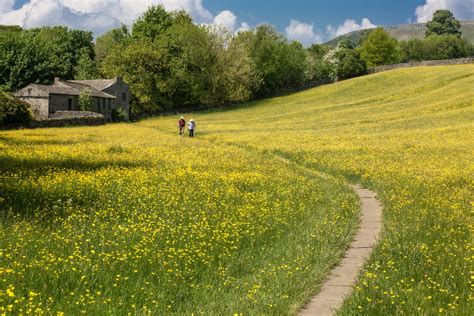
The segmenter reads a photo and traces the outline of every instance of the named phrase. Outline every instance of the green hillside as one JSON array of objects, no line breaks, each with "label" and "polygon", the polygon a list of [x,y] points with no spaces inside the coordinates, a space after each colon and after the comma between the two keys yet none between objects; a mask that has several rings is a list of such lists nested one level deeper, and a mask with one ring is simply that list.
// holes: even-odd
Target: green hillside
[{"label": "green hillside", "polygon": [[[392,26],[388,26],[384,27],[390,34],[392,36],[399,40],[420,39],[425,37],[426,25],[427,24],[420,23],[416,24],[411,24]],[[347,38],[357,44],[372,30],[360,30],[343,35],[335,38],[325,43],[325,45],[331,46],[335,46],[343,39]],[[462,21],[461,24],[462,25],[461,30],[464,38],[468,40],[472,43],[474,43],[474,21]]]},{"label": "green hillside", "polygon": [[444,313],[467,315],[473,310],[470,271],[472,267],[472,198],[474,194],[474,89],[474,64],[403,69],[366,76],[220,111],[185,114],[186,119],[194,118],[197,123],[196,138],[178,136],[177,117],[171,116],[105,126],[9,131],[0,133],[0,273],[0,310],[16,314],[26,313],[69,314],[263,314],[280,315],[296,313],[319,288],[331,266],[337,263],[350,241],[357,226],[360,203],[346,182],[357,182],[377,192],[383,203],[383,231],[377,247],[362,271],[353,292],[340,311],[341,315],[433,314]]}]

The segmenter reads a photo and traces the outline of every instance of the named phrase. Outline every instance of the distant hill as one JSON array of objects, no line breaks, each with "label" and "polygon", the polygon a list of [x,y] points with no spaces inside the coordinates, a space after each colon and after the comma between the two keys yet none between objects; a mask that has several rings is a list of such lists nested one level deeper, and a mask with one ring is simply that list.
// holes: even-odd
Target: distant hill
[{"label": "distant hill", "polygon": [[[426,24],[422,23],[416,24],[411,24],[392,26],[388,26],[384,27],[391,35],[399,40],[407,40],[417,38],[419,39],[424,38],[426,29]],[[335,46],[343,39],[347,38],[357,44],[371,32],[369,28],[368,30],[362,30],[349,33],[335,38],[325,43],[325,45],[331,46]],[[474,44],[474,21],[462,21],[461,23],[462,27],[461,30],[464,38]]]}]

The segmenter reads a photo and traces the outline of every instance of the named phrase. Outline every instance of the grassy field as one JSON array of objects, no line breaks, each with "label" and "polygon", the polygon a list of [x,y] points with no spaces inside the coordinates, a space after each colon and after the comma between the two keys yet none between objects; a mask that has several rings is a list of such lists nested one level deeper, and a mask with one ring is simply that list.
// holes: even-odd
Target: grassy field
[{"label": "grassy field", "polygon": [[[79,128],[49,129],[2,132],[0,136],[0,205],[3,212],[0,235],[0,311],[23,312],[108,313],[117,314],[213,312],[217,314],[234,312],[280,314],[294,313],[317,289],[326,273],[342,254],[357,226],[360,202],[344,184],[344,180],[361,183],[379,193],[384,205],[383,236],[339,314],[423,314],[446,313],[469,315],[472,311],[472,219],[474,188],[474,65],[404,69],[359,78],[283,97],[260,101],[228,111],[192,114],[197,123],[197,138],[177,137],[175,116],[152,119],[138,123]],[[327,172],[334,177],[322,178],[310,170]],[[282,162],[281,157],[288,159],[292,164]]]}]

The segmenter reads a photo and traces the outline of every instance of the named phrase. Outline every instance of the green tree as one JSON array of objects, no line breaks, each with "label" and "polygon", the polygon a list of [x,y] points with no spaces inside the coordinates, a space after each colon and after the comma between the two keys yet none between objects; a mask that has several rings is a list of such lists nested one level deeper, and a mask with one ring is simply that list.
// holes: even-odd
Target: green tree
[{"label": "green tree", "polygon": [[367,38],[362,44],[359,51],[360,51],[361,56],[366,62],[369,67],[373,67],[382,65],[391,64],[395,63],[399,61],[400,51],[399,45],[397,40],[389,35],[383,28],[378,28],[373,31],[370,34]]},{"label": "green tree", "polygon": [[260,77],[259,77],[254,63],[243,46],[232,43],[228,48],[222,51],[223,57],[220,61],[222,68],[221,74],[225,74],[224,82],[226,89],[226,99],[221,102],[222,105],[228,101],[234,103],[248,101],[253,97],[254,92],[258,90],[262,82]]},{"label": "green tree", "polygon": [[97,37],[96,42],[94,47],[95,57],[95,61],[100,64],[110,54],[114,47],[122,43],[130,38],[130,34],[126,26],[124,24],[119,28],[110,30],[101,35],[102,36]]},{"label": "green tree", "polygon": [[437,10],[434,14],[432,20],[428,22],[426,26],[427,26],[426,37],[433,35],[451,34],[460,37],[462,35],[460,22],[456,19],[451,11],[447,10]]},{"label": "green tree", "polygon": [[140,38],[148,38],[153,40],[159,36],[164,34],[167,29],[172,26],[174,22],[172,14],[167,12],[162,5],[153,5],[148,8],[148,10],[143,13],[143,15],[138,18],[132,27],[132,33],[133,37]]},{"label": "green tree", "polygon": [[425,38],[423,52],[424,50],[424,59],[431,60],[437,60],[459,58],[465,57],[469,56],[470,45],[467,41],[460,38],[456,35],[446,34],[441,35],[432,35]]},{"label": "green tree", "polygon": [[44,27],[25,30],[12,29],[14,31],[0,32],[0,85],[1,89],[16,90],[31,83],[46,84],[50,84],[55,76],[67,79],[73,79],[76,67],[79,61],[80,55],[83,50],[87,51],[91,59],[94,57],[92,37],[92,33],[90,32],[71,30],[65,27]]},{"label": "green tree", "polygon": [[258,97],[268,96],[273,94],[300,86],[304,83],[306,66],[306,58],[304,49],[300,43],[288,43],[287,39],[281,34],[277,32],[276,27],[269,25],[261,25],[252,31],[238,33],[236,40],[241,42],[246,48],[251,59],[256,67],[256,71],[262,82],[255,94]]},{"label": "green tree", "polygon": [[92,108],[92,99],[91,92],[89,88],[85,88],[87,89],[82,90],[79,96],[79,107],[81,111],[90,111]]},{"label": "green tree", "polygon": [[331,80],[331,65],[325,60],[325,56],[328,54],[331,49],[324,45],[314,44],[307,49],[306,60],[306,67],[305,76],[306,81],[311,82],[326,82]]},{"label": "green tree", "polygon": [[313,44],[306,50],[315,58],[322,59],[330,50],[331,49],[327,46],[319,44]]},{"label": "green tree", "polygon": [[81,49],[81,53],[79,58],[78,63],[75,68],[75,73],[74,78],[77,80],[81,80],[96,79],[100,77],[97,66],[94,60],[91,59],[88,50],[85,48]]},{"label": "green tree", "polygon": [[356,46],[352,40],[348,38],[344,38],[339,42],[337,46],[341,48],[348,49],[355,49],[356,47]]},{"label": "green tree", "polygon": [[410,39],[412,40],[404,41],[400,42],[400,48],[401,54],[400,59],[402,62],[415,61],[420,61],[426,58],[425,56],[424,47],[424,40],[416,39]]},{"label": "green tree", "polygon": [[358,76],[365,74],[367,70],[367,66],[365,61],[361,57],[358,51],[354,49],[351,49],[338,46],[330,51],[326,55],[324,59],[330,66],[330,78],[334,81],[346,79]]},{"label": "green tree", "polygon": [[366,73],[367,69],[367,65],[361,57],[357,50],[350,49],[342,49],[335,54],[339,60],[337,67],[337,75],[338,79],[346,79],[354,77],[360,76]]},{"label": "green tree", "polygon": [[135,97],[135,101],[132,105],[132,111],[137,114],[140,113],[146,113],[150,114],[155,112],[157,108],[165,107],[169,106],[166,101],[167,82],[159,79],[169,73],[165,60],[167,57],[165,52],[146,41],[136,41],[116,46],[103,62],[101,71],[107,76],[119,75],[130,85],[131,94]]}]

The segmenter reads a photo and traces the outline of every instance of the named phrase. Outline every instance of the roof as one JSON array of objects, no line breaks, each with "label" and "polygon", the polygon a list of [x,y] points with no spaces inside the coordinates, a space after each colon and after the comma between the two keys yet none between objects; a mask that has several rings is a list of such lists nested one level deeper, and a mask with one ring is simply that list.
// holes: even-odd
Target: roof
[{"label": "roof", "polygon": [[49,94],[70,95],[79,96],[81,92],[85,90],[85,89],[89,89],[92,97],[98,97],[103,98],[116,99],[116,97],[114,96],[98,90],[96,88],[83,84],[76,82],[62,80],[56,79],[53,85],[46,85],[32,84],[21,90],[23,90],[29,87],[34,87],[41,91],[43,91]]},{"label": "roof", "polygon": [[101,91],[111,86],[116,83],[117,83],[117,79],[104,79],[102,80],[70,80],[69,82],[77,83],[86,85],[98,90]]}]

